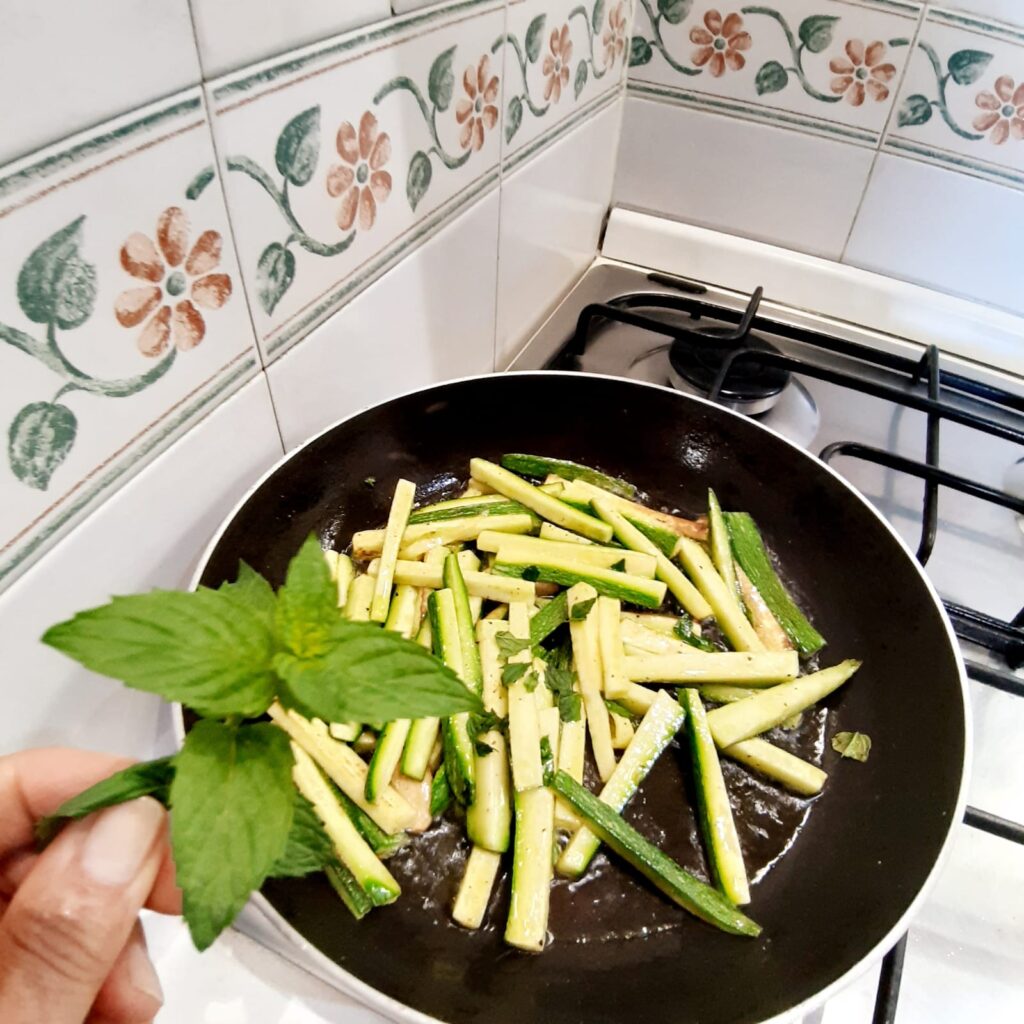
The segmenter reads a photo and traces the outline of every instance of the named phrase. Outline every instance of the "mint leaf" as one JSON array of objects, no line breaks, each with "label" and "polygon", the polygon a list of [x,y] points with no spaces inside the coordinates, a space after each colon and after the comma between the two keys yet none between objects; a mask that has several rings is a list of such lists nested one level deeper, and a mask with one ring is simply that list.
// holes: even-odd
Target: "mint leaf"
[{"label": "mint leaf", "polygon": [[314,657],[327,651],[331,630],[338,623],[337,592],[319,541],[314,535],[310,535],[289,564],[284,585],[278,590],[275,622],[278,641],[288,650],[300,657]]},{"label": "mint leaf", "polygon": [[834,735],[831,742],[832,747],[844,758],[849,758],[864,762],[868,760],[872,745],[870,737],[866,734],[858,732],[839,732]]},{"label": "mint leaf", "polygon": [[513,657],[531,647],[531,639],[520,639],[515,637],[508,631],[497,634],[496,640],[500,655],[506,659]]},{"label": "mint leaf", "polygon": [[616,701],[605,698],[604,702],[607,708],[610,713],[626,719],[632,722],[634,717],[627,707]]},{"label": "mint leaf", "polygon": [[424,648],[395,634],[384,633],[376,624],[340,621],[335,624],[326,651],[319,657],[304,659],[283,651],[274,658],[274,667],[283,681],[282,701],[313,717],[329,721],[388,721],[398,718],[443,717],[465,711],[477,711],[482,707],[479,698],[468,690],[455,674]]},{"label": "mint leaf", "polygon": [[567,591],[562,591],[544,605],[530,621],[530,637],[533,645],[538,645],[568,619],[568,612]]},{"label": "mint leaf", "polygon": [[96,811],[144,796],[150,795],[167,805],[169,786],[174,774],[173,758],[165,757],[160,759],[131,766],[110,776],[66,801],[51,814],[41,819],[34,827],[38,843],[42,847],[48,844],[66,822],[83,817]]},{"label": "mint leaf", "polygon": [[610,567],[612,571],[626,572],[626,563],[625,558],[621,559]]},{"label": "mint leaf", "polygon": [[510,686],[520,679],[530,668],[529,664],[523,663],[514,663],[505,665],[501,674],[501,682],[506,686]]},{"label": "mint leaf", "polygon": [[271,667],[273,636],[263,620],[233,594],[203,589],[196,592],[158,591],[127,597],[114,597],[109,604],[81,613],[47,630],[41,640],[96,672],[119,679],[128,686],[188,705],[203,717],[254,716],[266,710],[274,696],[275,683]]},{"label": "mint leaf", "polygon": [[284,852],[274,864],[269,873],[269,877],[301,877],[323,869],[335,860],[334,847],[312,805],[302,794],[294,790],[294,813]]},{"label": "mint leaf", "polygon": [[560,719],[564,722],[579,721],[581,714],[581,700],[579,694],[575,692],[575,674],[570,670],[550,663],[545,670],[545,682],[555,698],[559,709]]},{"label": "mint leaf", "polygon": [[587,617],[596,602],[596,597],[575,603],[570,612],[570,617],[571,621],[582,621]]},{"label": "mint leaf", "polygon": [[691,618],[686,613],[682,613],[673,629],[674,635],[678,638],[694,648],[710,653],[725,649],[715,645],[693,631]]},{"label": "mint leaf", "polygon": [[243,561],[240,561],[237,579],[234,583],[222,583],[217,592],[228,594],[243,604],[262,619],[268,627],[273,627],[276,607],[276,598],[270,583],[260,574]]},{"label": "mint leaf", "polygon": [[540,579],[540,569],[536,566],[528,566],[521,572],[521,578],[534,583]]},{"label": "mint leaf", "polygon": [[196,947],[202,952],[232,922],[253,891],[258,889],[285,852],[294,815],[293,759],[286,734],[267,722],[234,728],[214,721],[200,721],[188,734],[182,749],[175,759],[176,773],[170,789],[172,812],[172,845],[177,881],[183,892],[184,916]]},{"label": "mint leaf", "polygon": [[474,743],[474,749],[477,755],[482,757],[494,752],[494,747],[483,741],[475,740]]},{"label": "mint leaf", "polygon": [[540,680],[536,673],[531,671],[524,675],[522,680],[524,687],[528,693],[534,692]]}]

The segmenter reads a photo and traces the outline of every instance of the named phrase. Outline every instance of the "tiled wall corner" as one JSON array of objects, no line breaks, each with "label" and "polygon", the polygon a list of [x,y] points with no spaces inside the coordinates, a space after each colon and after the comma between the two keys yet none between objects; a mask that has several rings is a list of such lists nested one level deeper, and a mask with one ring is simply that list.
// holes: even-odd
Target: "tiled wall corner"
[{"label": "tiled wall corner", "polygon": [[300,3],[281,3],[274,0],[190,0],[204,76],[208,79],[257,61],[362,25],[385,19],[392,13],[388,0],[304,0]]},{"label": "tiled wall corner", "polygon": [[273,361],[467,205],[498,185],[501,90],[499,63],[490,50],[504,28],[504,5],[486,0],[461,0],[358,30],[215,81],[208,86],[227,196],[258,339],[266,362]]},{"label": "tiled wall corner", "polygon": [[768,4],[724,6],[686,0],[638,0],[633,31],[627,107],[615,194],[617,203],[660,212],[705,226],[833,258],[840,257],[895,100],[896,90],[921,13],[922,4],[891,0],[781,0]]},{"label": "tiled wall corner", "polygon": [[118,487],[145,462],[257,370],[248,310],[241,288],[200,89],[195,88],[97,127],[0,169],[0,354],[4,385],[0,392],[0,422],[9,442],[0,473],[0,589],[64,531]]},{"label": "tiled wall corner", "polygon": [[495,368],[504,368],[593,259],[610,201],[623,104],[620,90],[613,91],[613,99],[534,158],[519,165],[503,179],[501,194],[501,234],[498,258],[497,319],[495,347]]},{"label": "tiled wall corner", "polygon": [[112,117],[199,83],[200,75],[187,0],[109,0],[101,4],[83,3],[79,0],[48,0],[44,3],[23,2],[4,4],[0,46],[0,106],[3,110],[3,132],[0,136],[0,165]]}]

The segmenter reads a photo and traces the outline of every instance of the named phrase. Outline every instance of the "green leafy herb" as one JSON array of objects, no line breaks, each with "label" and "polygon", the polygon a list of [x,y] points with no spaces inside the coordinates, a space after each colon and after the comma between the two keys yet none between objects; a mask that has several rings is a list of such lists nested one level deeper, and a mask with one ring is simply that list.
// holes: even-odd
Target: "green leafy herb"
[{"label": "green leafy herb", "polygon": [[523,663],[513,663],[504,665],[501,675],[501,682],[506,686],[510,686],[520,679],[530,668],[529,664]]},{"label": "green leafy herb", "polygon": [[334,847],[312,805],[302,794],[295,789],[293,818],[284,852],[273,865],[269,873],[269,877],[301,877],[324,869],[335,860]]},{"label": "green leafy herb", "polygon": [[625,706],[618,702],[613,700],[605,699],[604,702],[609,712],[622,718],[629,720],[630,722],[634,721],[634,715]]},{"label": "green leafy herb", "polygon": [[610,567],[614,571],[625,572],[626,568],[626,563],[625,558],[621,559]]},{"label": "green leafy herb", "polygon": [[577,602],[572,608],[570,612],[570,617],[571,621],[582,621],[588,616],[597,599],[595,597],[589,599]]},{"label": "green leafy herb", "polygon": [[175,758],[175,775],[170,792],[173,814],[172,843],[177,882],[183,891],[184,915],[196,948],[203,951],[233,920],[253,890],[258,889],[285,852],[294,814],[294,789],[291,778],[293,760],[287,735],[267,722],[234,728],[214,721],[200,721],[188,734],[181,752]]},{"label": "green leafy herb", "polygon": [[682,613],[675,625],[673,631],[676,637],[688,644],[700,650],[711,653],[721,649],[693,631],[692,621],[689,615]]},{"label": "green leafy herb", "polygon": [[174,774],[173,758],[166,757],[160,759],[131,766],[114,774],[66,801],[51,814],[39,820],[35,829],[38,844],[45,847],[65,823],[111,806],[148,795],[167,805],[169,786]]},{"label": "green leafy herb", "polygon": [[227,594],[244,604],[255,614],[259,616],[269,628],[273,628],[276,609],[276,597],[272,587],[266,579],[243,561],[240,561],[238,576],[234,583],[224,583],[218,588],[218,592]]},{"label": "green leafy herb", "polygon": [[553,753],[549,739],[547,735],[540,737],[540,752],[543,774],[545,780],[554,773],[555,767]]},{"label": "green leafy herb", "polygon": [[365,487],[371,488],[375,487],[377,481],[375,476],[372,475],[365,478],[363,482]]},{"label": "green leafy herb", "polygon": [[326,721],[388,721],[398,718],[441,717],[480,709],[480,699],[468,690],[459,678],[424,648],[395,634],[388,633],[371,623],[338,621],[334,626],[326,654],[312,658],[300,658],[288,652],[279,652],[272,663],[283,683],[279,694],[283,703]]},{"label": "green leafy herb", "polygon": [[568,620],[568,599],[566,590],[561,592],[544,605],[530,621],[530,638],[533,645],[538,645],[560,626]]},{"label": "green leafy herb", "polygon": [[50,628],[43,636],[43,642],[68,655],[91,670],[119,679],[130,687],[157,694],[171,701],[183,702],[205,717],[254,716],[264,712],[274,697],[275,681],[271,666],[274,638],[263,618],[231,592],[202,590],[192,593],[156,590],[146,594],[113,598],[109,604],[77,614],[74,618]]},{"label": "green leafy herb", "polygon": [[430,797],[430,812],[432,817],[437,817],[445,812],[451,804],[453,798],[447,777],[446,767],[442,764],[432,779]]},{"label": "green leafy herb", "polygon": [[536,566],[527,566],[522,571],[521,578],[534,583],[540,579],[540,569]]},{"label": "green leafy herb", "polygon": [[866,734],[858,732],[839,732],[832,737],[831,744],[834,750],[844,757],[853,759],[863,762],[867,762],[871,749],[872,743],[870,737]]},{"label": "green leafy herb", "polygon": [[579,694],[575,692],[575,674],[570,670],[550,662],[545,671],[545,682],[555,698],[559,712],[561,721],[566,722],[579,721],[581,714],[581,699]]},{"label": "green leafy herb", "polygon": [[520,639],[515,637],[509,632],[497,633],[496,640],[500,655],[506,659],[506,660],[530,648],[532,643],[531,639]]},{"label": "green leafy herb", "polygon": [[[277,592],[275,626],[278,642],[288,651],[301,658],[323,655],[331,644],[333,628],[338,624],[337,591],[319,541],[311,534],[289,564],[284,585]],[[346,719],[327,719],[331,721],[341,721]]]},{"label": "green leafy herb", "polygon": [[522,682],[525,689],[528,693],[534,692],[539,683],[539,679],[536,673],[532,670],[522,677]]},{"label": "green leafy herb", "polygon": [[478,756],[485,756],[494,752],[495,748],[482,740],[474,740],[474,750]]}]

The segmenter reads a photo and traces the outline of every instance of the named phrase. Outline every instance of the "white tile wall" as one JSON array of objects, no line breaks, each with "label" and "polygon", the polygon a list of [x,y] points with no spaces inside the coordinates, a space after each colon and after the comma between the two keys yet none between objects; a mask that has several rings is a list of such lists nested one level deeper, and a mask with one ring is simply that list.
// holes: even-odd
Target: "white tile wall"
[{"label": "white tile wall", "polygon": [[132,593],[158,586],[174,588],[183,586],[217,525],[247,488],[282,452],[265,377],[254,379],[130,481],[99,510],[45,555],[31,570],[0,595],[0,649],[4,650],[5,678],[19,683],[6,688],[5,713],[0,719],[0,754],[35,745],[67,745],[114,752],[143,759],[171,750],[170,709],[155,697],[127,690],[120,683],[94,675],[37,641],[47,628],[81,610],[106,602],[114,594]]},{"label": "white tile wall", "polygon": [[1020,271],[1024,264],[1024,192],[991,184],[969,176],[883,153],[878,160],[843,258],[846,263],[903,278],[1024,314],[1024,290]]},{"label": "white tile wall", "polygon": [[610,199],[623,102],[617,99],[579,127],[573,129],[543,153],[506,176],[502,182],[497,321],[495,362],[498,369],[507,365],[525,341],[593,259]]},{"label": "white tile wall", "polygon": [[13,0],[3,4],[0,37],[0,164],[111,117],[199,82],[200,76],[187,0],[106,0],[102,3],[86,3],[79,0]]},{"label": "white tile wall", "polygon": [[945,9],[954,10],[999,20],[1019,26],[1024,26],[1024,5],[1018,0],[948,0],[948,2],[932,3],[928,6]]},{"label": "white tile wall", "polygon": [[212,77],[256,61],[358,26],[387,18],[392,13],[388,0],[305,0],[298,3],[280,3],[273,0],[191,0],[196,33],[204,74]]},{"label": "white tile wall", "polygon": [[275,406],[286,448],[292,448],[340,418],[396,394],[445,379],[492,371],[495,310],[494,296],[498,239],[498,194],[495,188],[304,339],[301,343],[267,369]]},{"label": "white tile wall", "polygon": [[839,258],[869,175],[874,154],[867,148],[629,96],[626,104],[613,201],[636,208],[661,212],[681,220],[831,258]]}]

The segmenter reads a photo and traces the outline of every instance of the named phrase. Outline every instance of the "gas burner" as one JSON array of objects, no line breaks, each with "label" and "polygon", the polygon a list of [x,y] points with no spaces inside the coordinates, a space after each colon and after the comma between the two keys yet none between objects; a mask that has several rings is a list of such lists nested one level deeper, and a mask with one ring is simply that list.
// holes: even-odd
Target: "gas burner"
[{"label": "gas burner", "polygon": [[[680,391],[705,397],[710,391],[727,357],[739,348],[778,354],[778,349],[757,334],[748,333],[738,344],[735,338],[735,329],[710,327],[675,338],[669,350],[669,382]],[[765,366],[756,360],[736,360],[720,392],[719,401],[728,408],[753,416],[765,413],[777,403],[790,381],[790,371],[772,366]]]}]

